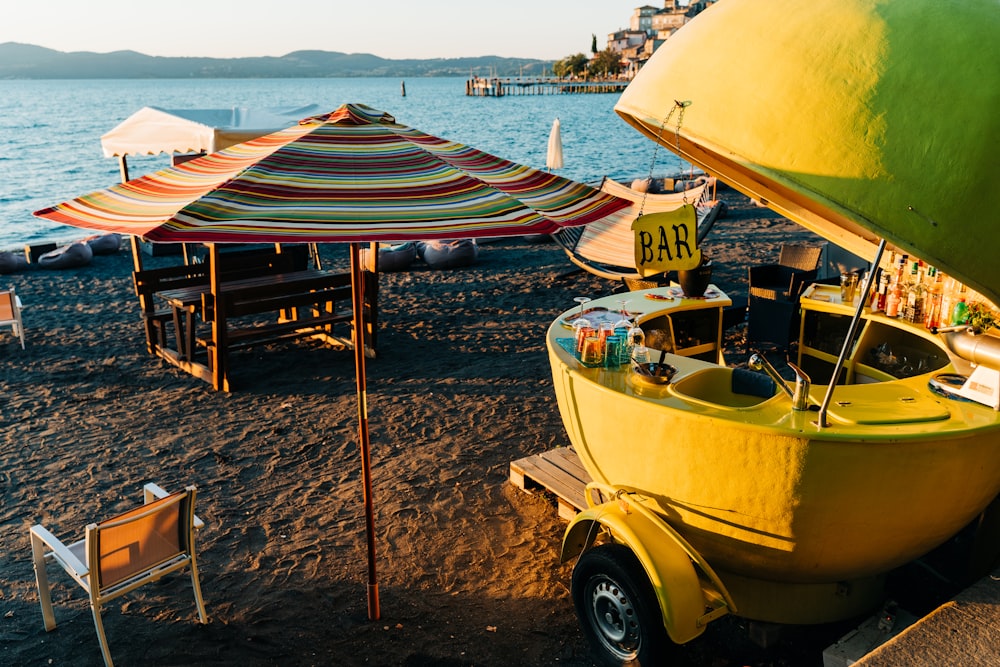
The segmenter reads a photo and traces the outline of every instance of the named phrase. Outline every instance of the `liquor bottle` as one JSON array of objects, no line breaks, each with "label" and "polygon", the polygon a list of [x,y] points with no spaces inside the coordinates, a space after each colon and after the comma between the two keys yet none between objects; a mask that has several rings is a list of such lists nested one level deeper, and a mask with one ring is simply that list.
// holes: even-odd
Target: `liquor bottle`
[{"label": "liquor bottle", "polygon": [[934,329],[941,326],[941,312],[943,296],[943,282],[942,275],[933,267],[928,271],[933,273],[933,281],[927,291],[924,306],[924,323],[926,328],[930,329]]},{"label": "liquor bottle", "polygon": [[901,308],[903,304],[904,286],[904,274],[907,256],[903,255],[897,260],[897,264],[889,286],[885,310],[886,316],[895,318],[899,316]]},{"label": "liquor bottle", "polygon": [[952,276],[943,274],[939,270],[939,274],[943,276],[942,293],[942,298],[939,313],[939,318],[940,326],[946,326],[951,324],[951,315],[954,305],[957,301],[957,288],[956,281]]},{"label": "liquor bottle", "polygon": [[889,276],[888,271],[879,269],[879,278],[877,290],[872,308],[873,312],[884,312],[886,309],[886,304],[888,295],[889,283]]},{"label": "liquor bottle", "polygon": [[920,265],[919,260],[912,262],[910,270],[909,279],[906,285],[904,313],[904,319],[914,323],[922,321],[922,309],[924,294]]}]

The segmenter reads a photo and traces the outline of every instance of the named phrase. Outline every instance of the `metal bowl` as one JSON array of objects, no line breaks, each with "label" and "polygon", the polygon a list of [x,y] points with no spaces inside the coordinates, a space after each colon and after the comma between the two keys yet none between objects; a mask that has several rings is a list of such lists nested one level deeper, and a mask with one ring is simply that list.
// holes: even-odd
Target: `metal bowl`
[{"label": "metal bowl", "polygon": [[663,385],[669,383],[677,371],[676,367],[665,363],[655,362],[638,362],[633,359],[632,364],[633,375],[637,379],[648,384]]}]

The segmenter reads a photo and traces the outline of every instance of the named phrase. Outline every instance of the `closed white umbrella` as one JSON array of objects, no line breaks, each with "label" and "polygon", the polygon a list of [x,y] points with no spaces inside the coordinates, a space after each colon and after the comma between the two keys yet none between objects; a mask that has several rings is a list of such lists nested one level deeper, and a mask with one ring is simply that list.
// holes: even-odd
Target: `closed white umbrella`
[{"label": "closed white umbrella", "polygon": [[553,122],[548,141],[548,145],[546,161],[546,166],[548,170],[560,169],[564,166],[561,136],[561,128],[559,119],[557,117]]}]

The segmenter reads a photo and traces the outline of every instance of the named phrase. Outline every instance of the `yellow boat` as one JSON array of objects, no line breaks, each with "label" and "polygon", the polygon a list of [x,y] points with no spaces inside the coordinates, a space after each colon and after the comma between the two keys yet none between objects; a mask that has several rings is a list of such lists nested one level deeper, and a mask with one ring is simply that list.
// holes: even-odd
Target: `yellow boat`
[{"label": "yellow boat", "polygon": [[[765,360],[754,359],[763,376],[719,364],[718,341],[704,338],[662,357],[675,371],[670,379],[641,377],[627,368],[587,367],[574,355],[565,313],[549,328],[547,342],[558,404],[570,441],[594,481],[587,493],[591,505],[570,524],[564,539],[562,559],[579,557],[573,576],[573,599],[587,635],[606,664],[660,664],[667,638],[680,644],[700,635],[709,621],[727,613],[778,623],[823,623],[864,613],[879,603],[884,574],[942,544],[987,507],[1000,491],[1000,337],[934,332],[840,301],[817,285],[805,296],[795,382],[781,379]],[[716,3],[667,40],[624,92],[615,110],[638,130],[687,160],[839,245],[881,264],[886,247],[920,257],[975,289],[994,304],[1000,296],[1000,235],[992,232],[1000,200],[995,186],[997,150],[982,137],[997,136],[996,105],[1000,97],[999,13],[993,0],[941,5],[933,1],[819,0],[806,6],[793,0]],[[651,300],[647,291],[629,293],[626,309],[638,312],[644,328],[672,327],[698,313],[718,328],[721,293],[712,299]],[[879,366],[873,355],[882,343],[920,351],[922,366],[904,372]],[[852,321],[838,354],[810,338],[815,324],[830,316]],[[964,398],[948,381],[977,373],[984,382],[963,385]],[[587,304],[615,310],[620,295]],[[776,380],[768,391],[760,376]]]}]

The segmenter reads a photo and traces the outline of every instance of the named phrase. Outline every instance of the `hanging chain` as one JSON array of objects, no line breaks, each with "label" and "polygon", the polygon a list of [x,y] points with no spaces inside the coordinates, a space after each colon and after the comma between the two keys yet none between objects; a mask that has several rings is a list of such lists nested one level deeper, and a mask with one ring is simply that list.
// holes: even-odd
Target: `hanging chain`
[{"label": "hanging chain", "polygon": [[[639,216],[641,217],[649,190],[652,184],[654,170],[657,152],[661,142],[664,129],[666,128],[676,110],[680,109],[674,131],[675,137],[675,144],[678,154],[680,153],[680,132],[686,107],[690,105],[690,101],[682,102],[675,100],[674,104],[670,109],[662,122],[658,131],[651,159],[648,176],[647,187],[643,194],[639,209]],[[683,203],[687,204],[687,196],[685,187],[683,198]]]}]

